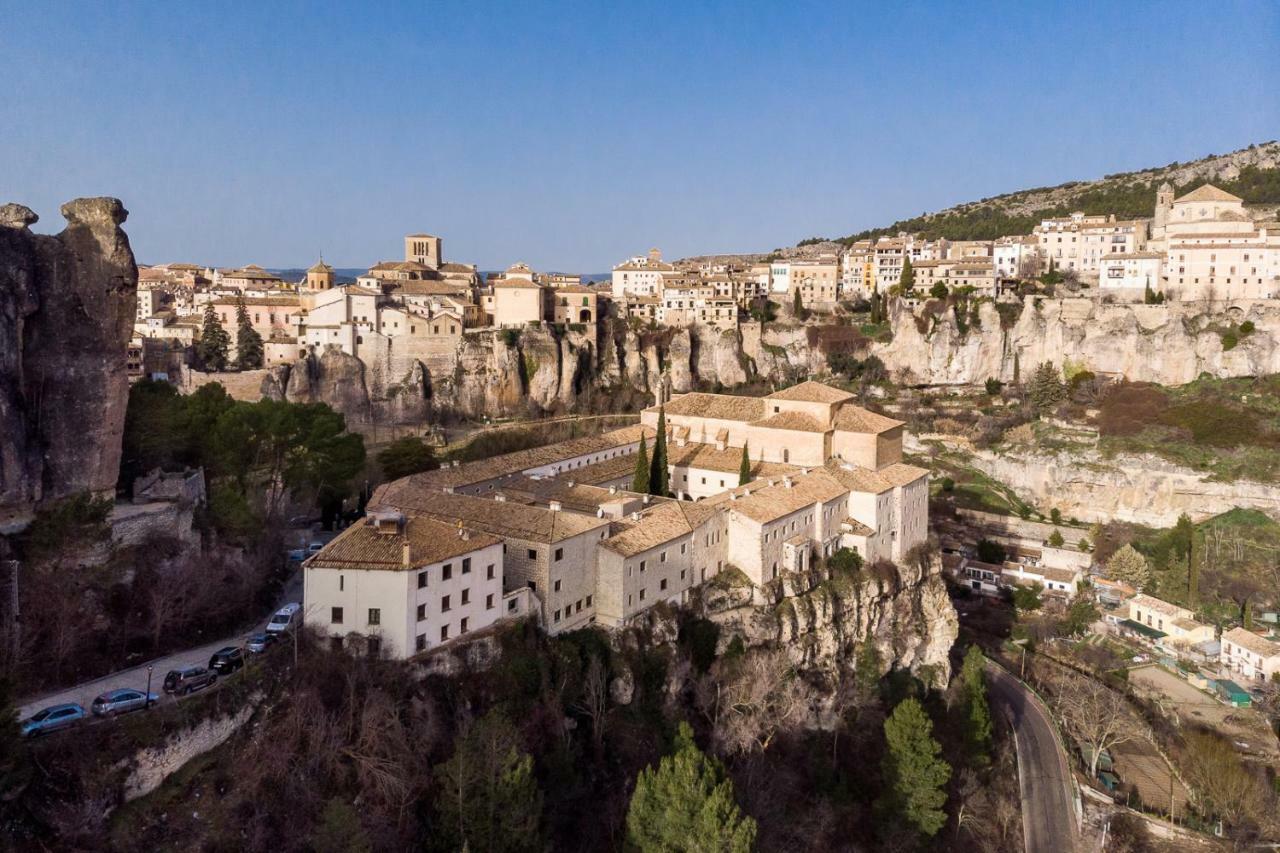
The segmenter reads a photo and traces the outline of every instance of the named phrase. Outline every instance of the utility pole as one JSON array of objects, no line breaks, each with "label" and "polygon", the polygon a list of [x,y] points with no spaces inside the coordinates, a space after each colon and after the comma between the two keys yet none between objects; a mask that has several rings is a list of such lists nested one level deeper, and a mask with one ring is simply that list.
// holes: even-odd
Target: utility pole
[{"label": "utility pole", "polygon": [[0,537],[0,567],[7,568],[8,572],[10,599],[8,608],[9,616],[10,661],[15,666],[18,659],[21,641],[19,579],[20,564],[18,560],[9,558],[9,547],[7,539]]}]

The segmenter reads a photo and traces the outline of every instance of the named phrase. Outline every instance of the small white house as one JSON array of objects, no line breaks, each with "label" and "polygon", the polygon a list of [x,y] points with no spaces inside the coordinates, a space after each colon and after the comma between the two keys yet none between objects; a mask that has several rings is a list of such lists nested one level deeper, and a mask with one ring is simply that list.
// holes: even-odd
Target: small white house
[{"label": "small white house", "polygon": [[305,622],[329,638],[333,646],[397,659],[410,656],[487,627],[505,616],[508,605],[503,599],[503,546],[499,538],[425,518],[407,518],[395,511],[370,515],[347,529],[304,564]]}]

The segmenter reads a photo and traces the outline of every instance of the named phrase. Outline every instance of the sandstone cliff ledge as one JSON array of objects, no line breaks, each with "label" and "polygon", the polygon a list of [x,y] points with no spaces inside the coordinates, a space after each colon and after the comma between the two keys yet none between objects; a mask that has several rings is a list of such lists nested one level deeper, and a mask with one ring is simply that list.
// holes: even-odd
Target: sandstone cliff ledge
[{"label": "sandstone cliff ledge", "polygon": [[127,237],[120,226],[128,215],[119,199],[81,198],[61,206],[68,226],[55,236],[33,234],[29,227],[39,219],[29,208],[16,204],[0,205],[0,438],[0,534],[21,528],[39,506],[81,491],[111,495],[117,480],[128,391],[126,351],[136,311],[136,265]]}]

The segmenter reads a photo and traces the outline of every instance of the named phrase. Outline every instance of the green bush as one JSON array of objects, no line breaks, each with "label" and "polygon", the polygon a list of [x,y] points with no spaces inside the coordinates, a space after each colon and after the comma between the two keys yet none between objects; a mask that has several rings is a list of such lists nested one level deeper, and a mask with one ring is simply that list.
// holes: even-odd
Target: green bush
[{"label": "green bush", "polygon": [[950,492],[954,491],[955,485],[955,481],[950,477],[944,477],[941,482],[941,489],[945,492]]},{"label": "green bush", "polygon": [[1239,341],[1238,333],[1234,330],[1229,330],[1222,333],[1221,337],[1222,351],[1229,351],[1235,348]]},{"label": "green bush", "polygon": [[1247,335],[1252,334],[1255,330],[1255,324],[1251,321],[1247,320],[1239,325],[1239,333],[1242,335]]}]

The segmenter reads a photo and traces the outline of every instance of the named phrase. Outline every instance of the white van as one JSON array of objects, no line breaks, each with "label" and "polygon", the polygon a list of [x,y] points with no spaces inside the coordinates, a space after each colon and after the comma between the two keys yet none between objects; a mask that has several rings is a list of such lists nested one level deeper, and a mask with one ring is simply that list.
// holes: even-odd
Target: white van
[{"label": "white van", "polygon": [[291,629],[300,618],[301,608],[301,603],[289,603],[280,608],[271,618],[266,626],[266,632],[271,633],[281,633]]}]

